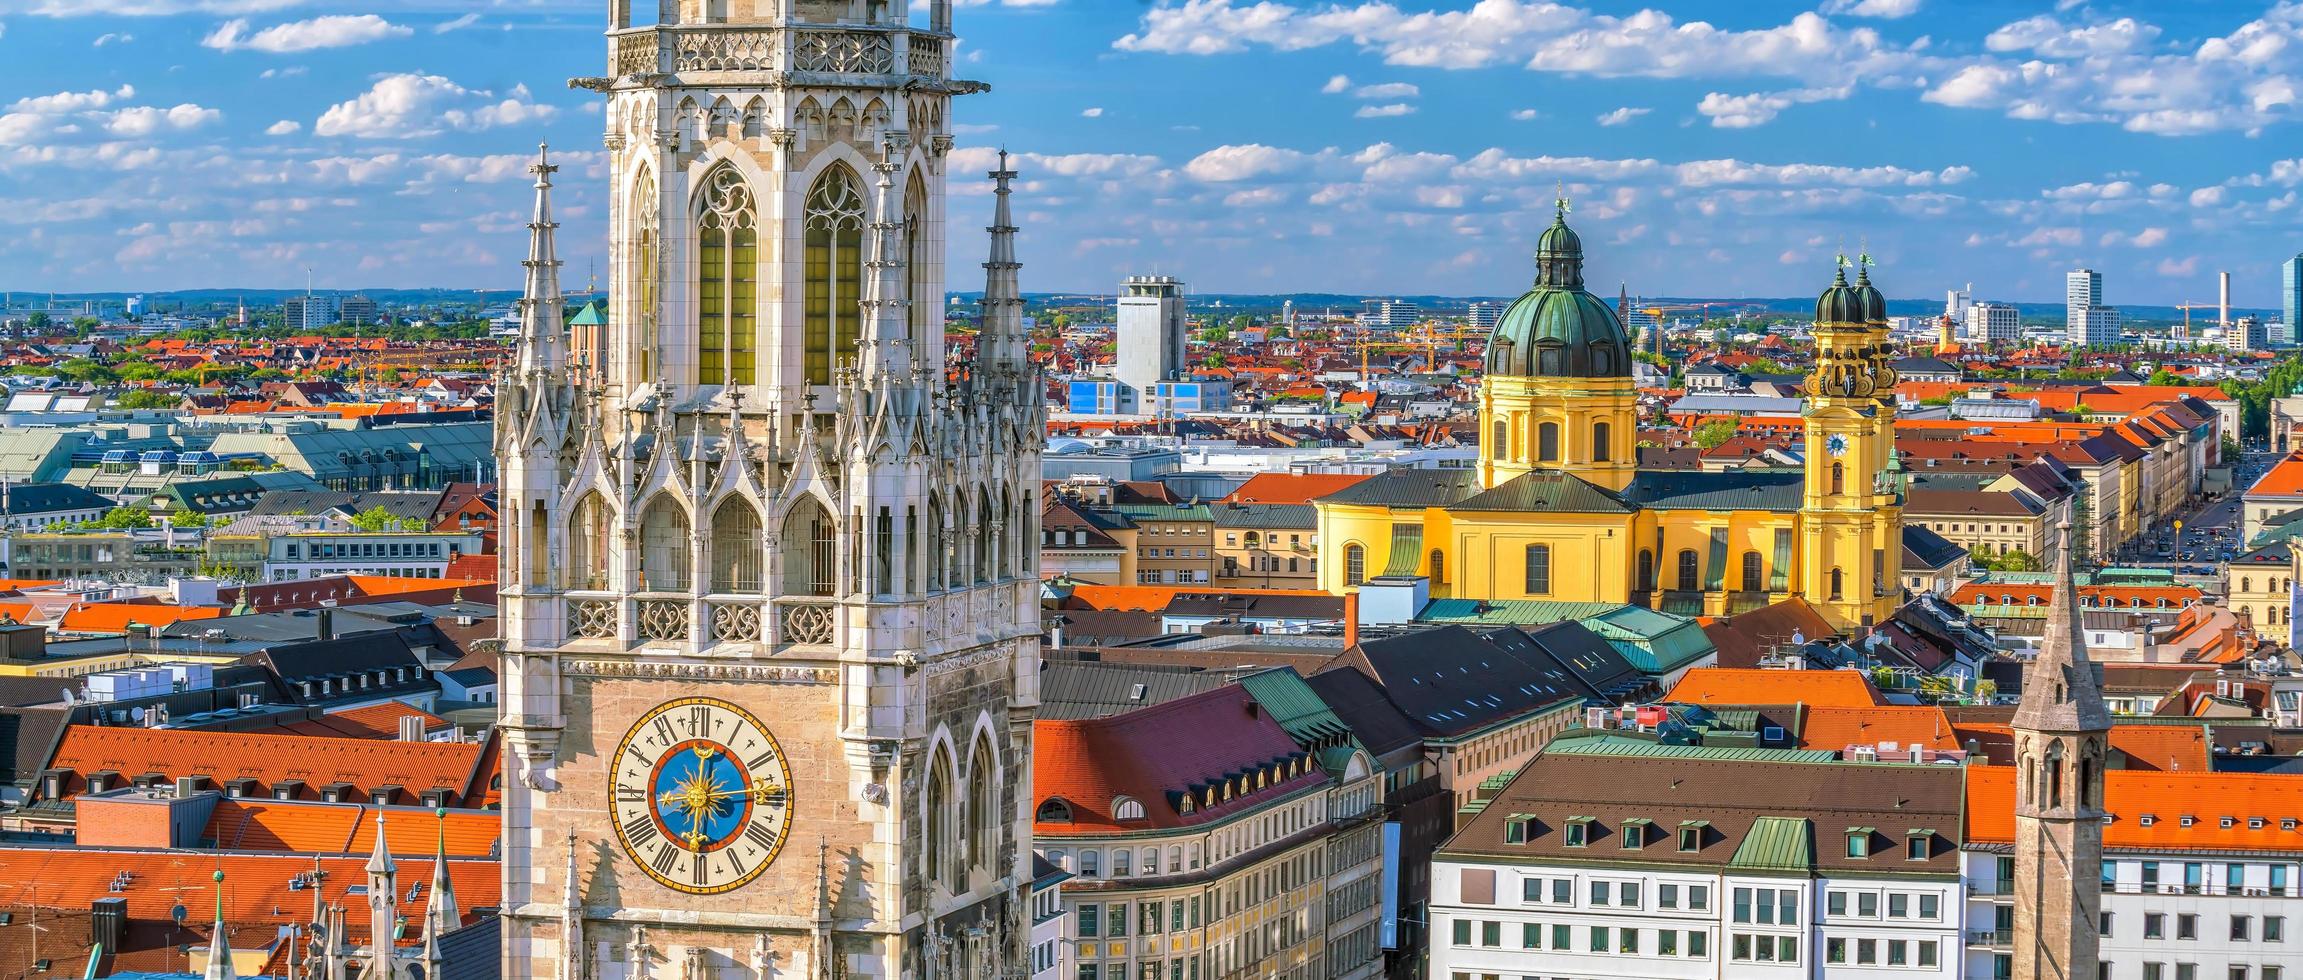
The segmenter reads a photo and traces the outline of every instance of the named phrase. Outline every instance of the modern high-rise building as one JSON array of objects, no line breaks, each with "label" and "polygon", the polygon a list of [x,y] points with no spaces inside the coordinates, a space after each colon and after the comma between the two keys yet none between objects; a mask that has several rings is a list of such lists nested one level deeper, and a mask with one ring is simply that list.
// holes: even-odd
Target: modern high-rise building
[{"label": "modern high-rise building", "polygon": [[341,322],[358,325],[371,325],[379,322],[379,303],[364,295],[354,295],[340,300],[338,314]]},{"label": "modern high-rise building", "polygon": [[2083,268],[2067,273],[2067,343],[2076,346],[2107,347],[2120,341],[2120,318],[2117,310],[2102,304],[2102,277],[2099,272]]},{"label": "modern high-rise building", "polygon": [[1421,320],[1421,310],[1416,304],[1398,300],[1369,300],[1366,304],[1360,319],[1361,325],[1369,328],[1392,329],[1403,329],[1413,326]]},{"label": "modern high-rise building", "polygon": [[1501,317],[1504,308],[1501,304],[1490,302],[1477,302],[1470,304],[1467,313],[1467,323],[1471,328],[1483,330],[1492,330]]},{"label": "modern high-rise building", "polygon": [[2021,333],[2019,310],[2011,304],[1977,302],[1968,304],[1966,320],[1970,339],[1994,343],[2020,341]]},{"label": "modern high-rise building", "polygon": [[1947,291],[1947,296],[1944,314],[1959,323],[1965,323],[1968,318],[1968,312],[1972,304],[1972,284],[1967,284],[1964,288]]},{"label": "modern high-rise building", "polygon": [[284,322],[288,328],[296,330],[318,330],[343,321],[342,305],[338,297],[315,294],[308,294],[304,296],[291,296],[283,302]]},{"label": "modern high-rise building", "polygon": [[2286,335],[2291,340],[2303,340],[2303,253],[2300,253],[2281,264],[2281,304]]},{"label": "modern high-rise building", "polygon": [[641,24],[630,0],[612,0],[603,76],[576,80],[604,103],[605,242],[613,251],[605,363],[587,380],[573,371],[548,194],[554,169],[539,159],[517,356],[499,377],[496,451],[502,467],[502,890],[502,980],[1016,977],[1029,973],[1031,761],[1036,698],[1042,382],[1026,355],[1007,158],[995,166],[980,338],[963,381],[948,377],[943,312],[946,179],[959,179],[951,102],[984,86],[953,77],[951,3],[651,3]]}]

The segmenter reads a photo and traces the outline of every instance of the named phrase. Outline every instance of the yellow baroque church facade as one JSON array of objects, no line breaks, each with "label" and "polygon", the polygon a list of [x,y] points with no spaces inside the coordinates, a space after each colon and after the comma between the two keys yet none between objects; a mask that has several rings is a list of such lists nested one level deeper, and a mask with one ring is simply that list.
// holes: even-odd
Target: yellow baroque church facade
[{"label": "yellow baroque church facade", "polygon": [[1584,288],[1581,240],[1567,225],[1564,200],[1553,225],[1538,238],[1536,285],[1509,308],[1490,336],[1479,408],[1480,453],[1475,470],[1394,470],[1317,501],[1321,589],[1342,596],[1379,577],[1425,577],[1435,598],[1631,603],[1685,615],[1729,615],[1799,596],[1844,630],[1883,621],[1901,601],[1903,475],[1893,453],[1894,384],[1884,298],[1868,279],[1867,261],[1850,284],[1843,266],[1816,304],[1817,363],[1805,383],[1804,472],[1641,470],[1637,462],[1637,399],[1631,374],[1631,344],[1615,311]]}]

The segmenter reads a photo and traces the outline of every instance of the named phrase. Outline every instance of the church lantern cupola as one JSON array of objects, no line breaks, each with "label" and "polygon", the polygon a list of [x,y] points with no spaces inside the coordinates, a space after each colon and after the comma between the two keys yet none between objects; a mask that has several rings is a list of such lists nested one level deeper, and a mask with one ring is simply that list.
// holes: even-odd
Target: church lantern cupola
[{"label": "church lantern cupola", "polygon": [[1539,235],[1535,252],[1537,275],[1533,287],[1505,310],[1490,337],[1481,397],[1482,432],[1481,479],[1491,487],[1535,470],[1566,471],[1616,492],[1629,485],[1636,467],[1636,397],[1631,378],[1631,346],[1617,311],[1584,288],[1583,251],[1579,236],[1564,221],[1570,205],[1564,196],[1557,201],[1554,223]]},{"label": "church lantern cupola", "polygon": [[1489,341],[1487,376],[1606,378],[1630,376],[1630,345],[1618,316],[1603,300],[1584,289],[1583,252],[1579,236],[1566,224],[1567,201],[1559,201],[1554,223],[1539,236],[1536,252],[1537,276],[1533,288],[1513,303],[1500,318]]}]

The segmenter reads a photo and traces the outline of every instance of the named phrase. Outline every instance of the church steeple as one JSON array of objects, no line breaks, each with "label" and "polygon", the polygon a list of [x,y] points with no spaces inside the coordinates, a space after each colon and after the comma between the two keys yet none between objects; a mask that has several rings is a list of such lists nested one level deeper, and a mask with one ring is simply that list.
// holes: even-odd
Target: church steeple
[{"label": "church steeple", "polygon": [[461,916],[448,866],[445,845],[445,832],[446,808],[440,808],[434,813],[439,822],[433,873],[427,905],[427,934],[443,934],[454,931],[461,926]]},{"label": "church steeple", "polygon": [[981,304],[977,360],[989,374],[1009,376],[1022,374],[1024,362],[1023,300],[1020,291],[1015,239],[1018,230],[1012,218],[1010,203],[1013,181],[1019,174],[1010,168],[1008,153],[1000,151],[998,168],[988,174],[994,180],[995,208],[990,233],[989,255],[985,264],[986,282]]},{"label": "church steeple", "polygon": [[917,352],[909,349],[909,308],[914,298],[905,296],[908,263],[903,242],[904,219],[897,209],[894,187],[895,164],[884,162],[875,167],[874,221],[870,225],[872,240],[862,311],[867,321],[866,375],[875,379],[883,377],[909,380]]},{"label": "church steeple", "polygon": [[2104,767],[2111,721],[2084,641],[2076,581],[2071,567],[2072,529],[2068,522],[2060,524],[2054,588],[2039,653],[2025,672],[2021,701],[2012,723],[2017,772],[2015,900],[2012,946],[2014,980],[2090,980],[2098,975]]},{"label": "church steeple", "polygon": [[228,936],[229,932],[224,913],[223,897],[224,871],[218,870],[213,875],[216,892],[216,912],[208,955],[208,960],[202,980],[237,980]]},{"label": "church steeple", "polygon": [[559,270],[562,264],[556,255],[556,224],[550,207],[551,177],[559,168],[548,163],[548,146],[540,147],[536,163],[528,171],[536,176],[534,212],[529,226],[531,239],[529,257],[522,263],[526,271],[526,289],[521,303],[522,319],[520,366],[523,374],[556,375],[567,368],[568,363]]},{"label": "church steeple", "polygon": [[379,807],[376,815],[374,848],[365,868],[370,909],[370,953],[364,975],[371,980],[391,980],[393,973],[390,952],[393,948],[398,928],[397,868],[386,839],[384,811]]}]

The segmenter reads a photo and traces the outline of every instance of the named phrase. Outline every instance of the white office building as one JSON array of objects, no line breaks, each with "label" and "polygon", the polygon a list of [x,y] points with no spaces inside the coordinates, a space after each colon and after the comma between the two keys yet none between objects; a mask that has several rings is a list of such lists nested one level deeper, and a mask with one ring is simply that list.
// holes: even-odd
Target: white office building
[{"label": "white office building", "polygon": [[1972,305],[1972,283],[1962,288],[1947,291],[1944,315],[1950,317],[1954,322],[1961,323],[1967,322],[1968,311]]},{"label": "white office building", "polygon": [[2094,270],[2081,268],[2068,273],[2066,279],[2066,302],[2067,306],[2066,339],[2070,345],[2104,347],[2117,344],[2121,338],[2119,312],[2102,304],[2102,274]]},{"label": "white office building", "polygon": [[1119,413],[1152,413],[1159,407],[1153,404],[1162,382],[1179,381],[1184,367],[1187,329],[1185,284],[1171,276],[1132,276],[1123,282],[1117,312],[1117,348],[1113,376],[1118,383]]},{"label": "white office building", "polygon": [[1502,304],[1490,302],[1477,302],[1470,304],[1467,313],[1467,322],[1470,327],[1483,330],[1492,330],[1499,321],[1504,309]]},{"label": "white office building", "polygon": [[1413,326],[1421,321],[1421,310],[1416,304],[1399,300],[1371,300],[1366,302],[1360,321],[1362,326],[1373,329],[1404,329]]},{"label": "white office building", "polygon": [[2021,339],[2020,318],[2018,308],[2011,304],[1978,302],[1967,305],[1966,320],[1969,339],[1991,343],[2014,343]]}]

